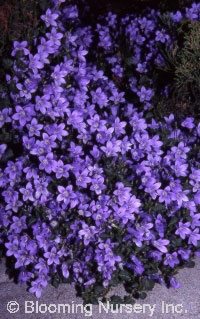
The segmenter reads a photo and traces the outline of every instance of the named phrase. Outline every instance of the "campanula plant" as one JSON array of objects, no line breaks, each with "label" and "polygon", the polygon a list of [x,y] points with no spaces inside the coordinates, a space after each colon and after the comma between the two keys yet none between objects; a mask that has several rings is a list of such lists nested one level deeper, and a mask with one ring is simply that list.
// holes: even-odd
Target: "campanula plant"
[{"label": "campanula plant", "polygon": [[[52,6],[40,17],[46,28],[46,33],[34,39],[34,47],[30,52],[27,41],[13,43],[13,74],[7,74],[7,82],[10,87],[10,105],[3,108],[0,114],[1,130],[12,130],[12,143],[5,141],[0,146],[2,165],[0,172],[1,203],[0,208],[0,241],[18,276],[18,281],[27,284],[29,291],[39,297],[49,282],[57,287],[61,282],[74,284],[85,301],[96,303],[98,298],[105,298],[105,294],[112,287],[123,283],[129,295],[129,302],[135,302],[133,298],[144,297],[143,291],[152,289],[156,282],[175,288],[180,287],[174,276],[180,267],[193,267],[193,258],[200,255],[200,215],[198,211],[200,200],[200,127],[193,117],[187,117],[179,123],[173,114],[157,122],[150,114],[152,100],[157,91],[154,80],[150,76],[154,63],[164,63],[155,42],[160,42],[170,47],[174,40],[159,24],[159,12],[150,11],[147,17],[124,17],[119,26],[116,16],[110,13],[102,24],[102,17],[95,26],[85,25],[79,15],[78,7],[74,1],[52,0]],[[125,64],[124,57],[118,53],[122,30],[125,30],[125,38],[131,54]],[[194,5],[185,12],[194,20],[200,11],[200,5]],[[126,82],[126,90],[121,90],[113,75]],[[167,93],[160,92],[167,98]]]}]

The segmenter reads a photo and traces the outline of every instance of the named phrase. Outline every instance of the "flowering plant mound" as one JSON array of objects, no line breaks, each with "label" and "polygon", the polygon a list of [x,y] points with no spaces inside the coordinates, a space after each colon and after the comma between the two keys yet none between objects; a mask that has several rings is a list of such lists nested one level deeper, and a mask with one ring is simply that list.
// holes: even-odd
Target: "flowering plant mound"
[{"label": "flowering plant mound", "polygon": [[[86,302],[97,302],[97,298],[103,296],[110,287],[123,283],[130,296],[125,296],[124,302],[135,302],[132,298],[145,297],[144,290],[151,290],[156,282],[162,283],[175,288],[180,287],[174,276],[179,268],[184,266],[193,267],[193,255],[199,255],[200,241],[200,215],[198,211],[200,200],[200,174],[199,149],[200,127],[191,116],[178,124],[172,113],[160,123],[146,116],[145,111],[140,111],[104,72],[96,66],[93,58],[98,56],[95,46],[95,35],[98,29],[100,40],[99,45],[108,50],[111,63],[112,53],[108,30],[98,23],[96,31],[90,26],[84,26],[79,18],[77,6],[71,2],[65,5],[65,0],[54,0],[52,6],[41,17],[48,31],[39,38],[35,39],[35,45],[31,53],[26,42],[14,42],[13,57],[13,75],[7,75],[7,81],[10,86],[11,106],[3,108],[0,114],[0,125],[4,133],[11,130],[12,142],[2,143],[0,147],[1,162],[3,166],[0,171],[1,202],[0,211],[0,234],[1,244],[6,250],[6,254],[12,260],[20,282],[29,284],[29,291],[40,297],[42,291],[50,281],[56,287],[62,282],[75,284],[80,294]],[[131,78],[131,88],[135,87],[135,95],[148,109],[154,91],[147,87],[135,84]],[[157,41],[172,40],[163,30],[162,36],[155,28],[153,21],[148,23],[156,32]],[[115,71],[120,78],[120,68],[115,66]],[[144,69],[147,65],[138,66],[138,72]],[[132,31],[135,27],[132,20],[129,25]],[[115,295],[111,301],[119,302]]]}]

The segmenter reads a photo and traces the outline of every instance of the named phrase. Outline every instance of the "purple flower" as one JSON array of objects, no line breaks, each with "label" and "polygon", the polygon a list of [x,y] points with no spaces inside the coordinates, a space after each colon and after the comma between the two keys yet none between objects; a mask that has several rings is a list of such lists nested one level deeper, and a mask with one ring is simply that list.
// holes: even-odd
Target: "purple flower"
[{"label": "purple flower", "polygon": [[23,85],[19,83],[17,83],[16,86],[18,88],[19,92],[19,96],[22,97],[27,98],[25,99],[30,100],[32,95],[30,94],[33,93],[33,90],[29,90]]},{"label": "purple flower", "polygon": [[54,80],[55,84],[59,86],[60,85],[64,83],[65,83],[65,78],[64,80],[65,76],[66,78],[67,72],[61,69],[60,65],[56,65],[54,69],[54,71],[51,75]]},{"label": "purple flower", "polygon": [[58,125],[56,124],[54,124],[53,131],[53,135],[57,137],[56,138],[60,141],[62,141],[63,137],[67,136],[69,135],[65,128],[65,125],[66,124],[62,123]]},{"label": "purple flower", "polygon": [[140,102],[149,101],[150,101],[153,95],[153,93],[152,89],[147,89],[143,86],[142,86],[140,91],[137,92],[138,97],[139,95],[140,101]]},{"label": "purple flower", "polygon": [[170,286],[175,289],[181,288],[180,287],[180,283],[178,282],[177,281],[175,277],[173,276],[171,276],[170,279]]},{"label": "purple flower", "polygon": [[31,149],[30,154],[37,155],[37,156],[47,154],[45,153],[50,152],[50,149],[45,145],[44,144],[44,143],[38,140],[37,139],[36,143],[34,138],[34,143],[35,141],[34,145]]},{"label": "purple flower", "polygon": [[172,200],[177,201],[179,207],[181,207],[183,203],[184,202],[185,202],[189,201],[188,197],[185,195],[189,193],[189,191],[187,190],[183,191],[179,190],[181,191],[173,192],[171,198],[172,196]]},{"label": "purple flower", "polygon": [[146,73],[148,71],[146,67],[147,63],[145,62],[143,63],[138,63],[136,70],[140,73]]},{"label": "purple flower", "polygon": [[190,117],[187,117],[181,124],[181,126],[189,129],[193,129],[195,125],[194,125],[193,121],[194,123],[194,118]]},{"label": "purple flower", "polygon": [[84,238],[84,244],[87,246],[90,242],[91,241],[93,240],[96,233],[98,233],[98,231],[97,231],[95,226],[89,226],[85,223],[83,223],[82,226],[82,230],[79,231],[79,236]]},{"label": "purple flower", "polygon": [[169,35],[166,34],[164,29],[160,30],[162,31],[156,31],[156,35],[155,40],[160,42],[164,43],[169,40],[170,36],[169,38]]},{"label": "purple flower", "polygon": [[189,249],[185,249],[181,248],[179,249],[178,250],[178,254],[180,254],[182,259],[184,260],[188,260],[190,258],[191,250]]},{"label": "purple flower", "polygon": [[107,157],[115,156],[119,155],[117,153],[121,151],[121,141],[119,140],[115,140],[117,141],[109,141],[107,142],[105,148],[104,146],[100,147],[105,153]]},{"label": "purple flower", "polygon": [[79,61],[84,62],[86,61],[85,56],[86,54],[87,56],[88,51],[83,49],[83,47],[81,46],[78,51],[77,53],[79,60]]},{"label": "purple flower", "polygon": [[135,255],[131,255],[130,257],[132,262],[133,262],[133,269],[137,274],[142,275],[143,271],[144,273],[144,268],[142,263]]},{"label": "purple flower", "polygon": [[20,188],[19,190],[23,195],[23,199],[24,201],[31,200],[29,201],[34,201],[33,192],[32,184],[29,182],[28,184],[27,182],[26,188]]},{"label": "purple flower", "polygon": [[18,254],[19,247],[19,243],[18,239],[14,239],[12,242],[5,243],[5,245],[7,249],[6,255],[8,256],[12,256],[12,255],[17,258]]},{"label": "purple flower", "polygon": [[139,213],[139,208],[141,205],[141,203],[139,199],[137,199],[135,195],[130,196],[128,199],[127,199],[123,205],[123,206],[128,212],[133,213]]},{"label": "purple flower", "polygon": [[97,103],[98,104],[100,108],[102,108],[107,105],[108,101],[108,99],[106,95],[102,90],[100,87],[95,90],[97,91],[91,91],[92,101],[93,103]]},{"label": "purple flower", "polygon": [[161,185],[161,183],[157,183],[156,184],[155,179],[150,179],[145,183],[146,189],[145,187],[145,192],[149,193],[153,199],[157,199],[156,198],[158,194],[158,192],[157,192]]},{"label": "purple flower", "polygon": [[70,155],[72,158],[81,156],[82,154],[83,156],[83,151],[81,146],[78,146],[73,142],[70,143],[70,148],[68,148],[68,149],[70,153]]},{"label": "purple flower", "polygon": [[25,147],[27,150],[31,150],[32,148],[35,144],[35,138],[34,137],[29,139],[27,136],[23,136],[22,141],[23,139],[23,143]]},{"label": "purple flower", "polygon": [[42,170],[46,170],[44,171],[50,174],[54,169],[55,167],[55,161],[53,159],[53,153],[49,153],[48,155],[44,156],[40,156],[39,158],[40,162],[39,169]]},{"label": "purple flower", "polygon": [[64,277],[64,278],[68,278],[69,276],[69,272],[67,263],[63,263],[62,266],[62,273]]},{"label": "purple flower", "polygon": [[161,238],[165,237],[164,236],[164,232],[166,227],[166,222],[165,218],[163,218],[161,214],[158,214],[158,215],[155,221],[155,226],[156,230]]},{"label": "purple flower", "polygon": [[69,171],[71,167],[71,165],[67,164],[65,165],[62,160],[58,160],[60,161],[56,162],[55,167],[54,165],[53,170],[56,174],[56,178],[59,179],[63,177],[68,178],[69,176],[68,170]]},{"label": "purple flower", "polygon": [[10,187],[8,188],[4,191],[3,190],[2,194],[4,197],[5,202],[10,203],[8,202],[16,201],[18,198],[18,192],[13,189],[13,188]]},{"label": "purple flower", "polygon": [[122,202],[122,204],[127,201],[130,197],[130,193],[131,189],[130,187],[125,187],[123,183],[119,182],[117,183],[116,184],[117,188],[118,189],[113,192],[118,198],[119,202]]},{"label": "purple flower", "polygon": [[23,268],[22,269],[19,274],[18,279],[21,283],[27,282],[29,279],[33,277],[33,274],[32,273],[28,271]]},{"label": "purple flower", "polygon": [[193,5],[197,5],[196,4],[195,2],[192,6],[192,8],[186,8],[186,17],[191,20],[195,20],[198,19],[198,10],[196,13],[193,9]]},{"label": "purple flower", "polygon": [[59,46],[61,45],[61,41],[59,41],[63,38],[63,34],[57,31],[57,29],[53,27],[51,30],[51,33],[46,33],[46,35],[49,40],[48,42],[47,40],[47,46],[49,43],[49,49],[47,48],[48,52],[50,49],[50,52],[47,53],[53,53],[54,53],[54,49],[53,52],[51,51],[50,46],[51,45],[52,47]]},{"label": "purple flower", "polygon": [[92,184],[90,188],[90,190],[96,191],[94,192],[98,195],[102,193],[102,189],[103,190],[107,187],[104,184],[104,178],[102,177],[97,177],[99,178],[95,178],[91,180]]},{"label": "purple flower", "polygon": [[164,253],[167,253],[168,250],[167,249],[165,246],[167,246],[169,244],[169,240],[165,239],[160,239],[152,241],[153,246],[157,248],[159,250]]},{"label": "purple flower", "polygon": [[198,250],[194,253],[196,257],[200,258],[200,250]]},{"label": "purple flower", "polygon": [[56,249],[56,247],[53,247],[50,252],[48,252],[44,253],[44,257],[47,258],[47,264],[49,265],[56,264],[56,265],[60,264],[60,259],[58,258],[60,258],[58,253]]},{"label": "purple flower", "polygon": [[14,162],[12,161],[8,161],[7,166],[5,170],[5,173],[8,174],[11,179],[15,179],[18,174],[20,174],[23,165],[21,161]]},{"label": "purple flower", "polygon": [[186,146],[185,146],[183,142],[180,142],[176,148],[175,146],[171,148],[172,152],[174,153],[176,158],[179,158],[186,159],[187,157],[186,153],[190,151],[190,148]]},{"label": "purple flower", "polygon": [[178,162],[178,160],[174,163],[176,164],[171,166],[171,167],[174,171],[177,177],[184,176],[188,175],[187,174],[187,172],[188,164],[184,164],[183,162],[179,160]]},{"label": "purple flower", "polygon": [[19,218],[19,217],[14,216],[13,219],[12,217],[13,222],[10,227],[10,229],[11,229],[16,233],[22,233],[20,232],[24,229],[27,229],[26,218],[26,216],[23,216]]},{"label": "purple flower", "polygon": [[7,147],[7,145],[5,144],[0,144],[0,158],[1,158],[5,151]]},{"label": "purple flower", "polygon": [[121,262],[121,257],[119,256],[115,256],[115,255],[110,247],[107,247],[105,250],[104,260],[108,265],[112,267],[114,266],[117,261],[118,263]]},{"label": "purple flower", "polygon": [[35,269],[36,269],[38,270],[40,274],[44,274],[45,275],[47,274],[49,270],[49,266],[47,265],[47,261],[42,258],[39,258],[39,262],[35,265]]},{"label": "purple flower", "polygon": [[46,94],[41,97],[37,96],[35,98],[36,103],[35,105],[35,109],[40,111],[43,115],[44,114],[46,113],[48,109],[50,109],[52,105],[51,106],[51,102],[49,102],[50,96]]},{"label": "purple flower", "polygon": [[162,259],[162,252],[158,251],[151,251],[148,253],[148,257],[153,258],[154,261],[161,261]]},{"label": "purple flower", "polygon": [[11,112],[11,109],[10,108],[6,108],[1,111],[0,112],[0,128],[3,127],[4,123],[8,123],[11,122],[11,117],[9,116]]},{"label": "purple flower", "polygon": [[4,227],[8,227],[9,224],[10,226],[11,220],[12,212],[10,211],[5,211],[4,209],[0,209],[0,225],[3,225]]},{"label": "purple flower", "polygon": [[23,51],[24,55],[28,55],[29,54],[29,50],[26,48],[28,44],[27,41],[17,42],[19,41],[14,41],[13,44],[14,48],[11,54],[13,56],[15,56],[18,51]]},{"label": "purple flower", "polygon": [[114,88],[113,90],[112,88],[112,95],[109,99],[109,100],[114,102],[114,104],[119,105],[117,104],[121,103],[125,102],[124,95],[126,93],[122,92],[118,92],[118,90]]},{"label": "purple flower", "polygon": [[96,131],[100,131],[98,130],[103,129],[104,125],[105,125],[106,121],[102,120],[101,121],[99,115],[95,114],[93,117],[88,120],[87,121],[90,126],[90,129],[92,133]]},{"label": "purple flower", "polygon": [[87,184],[91,182],[91,178],[89,177],[88,176],[88,169],[84,169],[81,173],[78,173],[74,174],[76,175],[76,185],[80,186],[84,188],[87,188]]},{"label": "purple flower", "polygon": [[200,226],[200,213],[196,214],[191,214],[192,219],[191,226],[193,228]]},{"label": "purple flower", "polygon": [[55,20],[57,19],[59,15],[56,13],[52,13],[52,11],[48,8],[45,15],[42,15],[41,18],[44,22],[45,20],[45,23],[47,27],[52,26],[57,26],[57,24]]},{"label": "purple flower", "polygon": [[197,241],[200,240],[199,228],[198,230],[198,228],[194,228],[196,229],[190,233],[188,241],[188,244],[194,244],[192,245],[197,246]]},{"label": "purple flower", "polygon": [[32,287],[28,290],[32,293],[35,293],[36,297],[39,298],[40,298],[42,292],[45,287],[46,287],[47,283],[46,281],[46,283],[42,283],[41,280],[37,279],[36,280],[31,282]]},{"label": "purple flower", "polygon": [[17,199],[15,200],[14,200],[8,204],[6,206],[6,210],[10,210],[10,209],[17,213],[19,209],[19,206],[20,208],[23,204],[22,202]]},{"label": "purple flower", "polygon": [[134,221],[135,219],[134,215],[129,211],[131,210],[127,210],[125,209],[127,208],[123,207],[114,206],[113,208],[115,211],[115,217],[119,219],[120,217],[120,221],[121,221],[123,225],[127,224],[127,223],[129,220]]},{"label": "purple flower", "polygon": [[175,233],[177,235],[181,235],[179,236],[183,239],[187,238],[185,237],[191,234],[191,230],[189,229],[190,223],[191,222],[186,222],[185,224],[180,221],[179,224],[179,226]]},{"label": "purple flower", "polygon": [[40,131],[43,127],[43,125],[42,124],[38,124],[38,122],[36,118],[33,118],[31,122],[31,124],[28,124],[26,125],[29,131],[29,136],[31,137],[35,135],[38,136],[40,136]]},{"label": "purple flower", "polygon": [[74,193],[72,189],[72,185],[68,185],[65,189],[63,186],[58,186],[58,190],[60,194],[57,197],[57,201],[59,202],[63,201],[67,206],[70,202],[71,203],[70,207],[73,208],[78,204],[77,200],[72,200],[76,198],[76,194]]},{"label": "purple flower", "polygon": [[[38,54],[44,53],[48,55],[55,52],[54,43],[51,39],[48,41],[46,41],[46,39],[42,37],[41,36],[40,42],[40,46],[39,44],[37,48],[38,50]],[[47,37],[50,38],[51,36],[51,34],[47,33]],[[48,36],[49,34],[50,36],[50,37]]]},{"label": "purple flower", "polygon": [[169,254],[167,253],[164,261],[164,265],[168,265],[172,268],[175,268],[173,267],[177,264],[179,264],[179,260],[178,257],[177,252],[173,252],[175,253]]},{"label": "purple flower", "polygon": [[21,126],[23,127],[26,123],[26,122],[30,121],[33,114],[34,113],[32,107],[25,107],[25,108],[20,106],[16,106],[16,112],[18,112],[14,114],[12,118],[15,120],[18,120]]},{"label": "purple flower", "polygon": [[51,135],[51,136],[46,133],[43,133],[42,136],[44,145],[48,147],[49,149],[57,147],[57,143],[55,142],[56,138],[56,136],[55,135]]},{"label": "purple flower", "polygon": [[29,54],[29,66],[30,70],[32,70],[34,74],[38,73],[38,69],[42,69],[44,66],[44,65],[41,61],[41,59],[40,54],[35,54],[34,56],[31,54]]}]

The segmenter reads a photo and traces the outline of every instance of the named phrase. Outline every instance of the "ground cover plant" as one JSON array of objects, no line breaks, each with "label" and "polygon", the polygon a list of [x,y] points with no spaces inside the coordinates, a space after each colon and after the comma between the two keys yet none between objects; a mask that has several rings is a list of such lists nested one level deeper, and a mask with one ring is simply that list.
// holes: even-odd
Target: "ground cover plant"
[{"label": "ground cover plant", "polygon": [[[176,117],[173,113],[162,117],[154,116],[156,100],[167,101],[170,97],[170,80],[161,81],[160,69],[164,72],[169,69],[167,52],[174,52],[174,47],[178,45],[178,33],[182,36],[183,25],[192,30],[188,36],[194,38],[199,25],[200,5],[195,3],[181,11],[163,14],[158,10],[148,8],[144,16],[133,14],[119,16],[110,12],[105,16],[100,16],[95,24],[86,23],[90,3],[82,2],[85,11],[80,11],[77,1],[54,0],[41,15],[42,29],[30,47],[27,41],[14,41],[11,54],[12,72],[7,72],[6,78],[8,90],[1,93],[0,125],[1,129],[0,142],[1,167],[0,174],[1,201],[0,208],[0,242],[18,281],[27,284],[29,291],[39,296],[50,281],[56,288],[61,282],[74,284],[85,302],[97,303],[99,297],[105,300],[108,289],[123,283],[128,294],[123,299],[116,295],[111,298],[112,303],[133,303],[135,298],[145,298],[147,290],[151,290],[156,282],[175,288],[180,287],[174,276],[180,267],[194,267],[194,256],[200,256],[200,216],[198,212],[200,201],[200,170],[199,153],[200,126],[197,118],[189,116]],[[181,62],[183,51],[187,61],[191,58],[188,38],[186,37],[183,47],[177,50],[177,59]],[[196,74],[194,98],[198,99],[198,83]],[[180,64],[176,64],[177,82],[180,77]],[[198,47],[191,48],[193,56],[197,54]],[[192,93],[188,94],[187,99],[191,99]],[[188,84],[188,93],[192,87]]]}]

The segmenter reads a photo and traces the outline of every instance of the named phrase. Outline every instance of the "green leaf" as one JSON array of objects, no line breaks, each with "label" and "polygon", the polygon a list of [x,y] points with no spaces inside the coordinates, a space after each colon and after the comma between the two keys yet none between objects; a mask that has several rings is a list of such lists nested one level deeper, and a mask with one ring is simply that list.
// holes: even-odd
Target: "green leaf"
[{"label": "green leaf", "polygon": [[58,287],[60,283],[60,279],[57,275],[53,277],[51,281],[51,283],[55,288],[59,288]]},{"label": "green leaf", "polygon": [[156,212],[162,213],[166,211],[166,207],[162,204],[159,203],[158,205],[157,203],[154,209],[155,213]]},{"label": "green leaf", "polygon": [[58,236],[54,233],[52,233],[49,239],[52,240],[56,240],[54,239]]},{"label": "green leaf", "polygon": [[[146,273],[150,275],[150,274],[154,274],[158,272],[158,267],[156,263],[152,263],[146,262],[146,267],[145,265],[146,271]],[[142,258],[141,261],[143,262]]]},{"label": "green leaf", "polygon": [[149,290],[148,291],[152,290],[155,284],[155,282],[153,280],[149,279],[145,279],[143,282],[145,290]]},{"label": "green leaf", "polygon": [[142,292],[139,294],[139,298],[143,300],[147,297],[147,293],[146,292]]},{"label": "green leaf", "polygon": [[17,65],[21,70],[25,70],[27,67],[26,63],[25,63],[21,60],[17,60],[16,65],[17,63]]},{"label": "green leaf", "polygon": [[200,239],[199,241],[198,239],[196,248],[200,248]]},{"label": "green leaf", "polygon": [[133,57],[132,56],[127,58],[126,58],[125,62],[128,66],[133,65]]},{"label": "green leaf", "polygon": [[171,241],[171,242],[174,247],[178,247],[182,246],[182,239],[180,238],[178,238]]},{"label": "green leaf", "polygon": [[138,299],[140,294],[139,293],[138,291],[134,291],[132,294],[132,296],[136,299]]},{"label": "green leaf", "polygon": [[124,281],[128,281],[131,280],[131,277],[129,272],[125,270],[121,270],[119,273],[119,277]]},{"label": "green leaf", "polygon": [[174,218],[173,216],[168,224],[168,226],[171,226],[177,223],[178,221],[178,219],[175,215]]},{"label": "green leaf", "polygon": [[0,85],[0,93],[1,93],[5,92],[5,88],[1,83]]},{"label": "green leaf", "polygon": [[152,119],[153,117],[153,113],[152,112],[148,112],[145,116],[146,119]]},{"label": "green leaf", "polygon": [[104,240],[105,239],[106,239],[110,238],[110,234],[108,233],[104,233],[99,236],[99,237]]},{"label": "green leaf", "polygon": [[120,284],[120,280],[118,278],[114,278],[110,280],[110,285],[114,287],[118,286]]},{"label": "green leaf", "polygon": [[103,286],[99,285],[95,286],[95,287],[94,291],[95,289],[95,294],[99,294],[98,295],[102,294],[105,290],[105,288]]},{"label": "green leaf", "polygon": [[111,297],[111,303],[114,304],[123,304],[123,300],[120,296],[114,295],[112,296]]},{"label": "green leaf", "polygon": [[184,265],[189,268],[194,268],[195,264],[195,262],[191,260],[190,260],[186,262],[185,263]]},{"label": "green leaf", "polygon": [[6,69],[10,69],[11,68],[13,64],[13,60],[6,58],[4,58],[3,61],[3,65]]},{"label": "green leaf", "polygon": [[91,297],[87,296],[86,299],[83,294],[84,303],[83,304],[85,305],[90,303],[95,305],[96,304],[97,305],[99,303],[97,298],[94,296],[89,296]]},{"label": "green leaf", "polygon": [[128,296],[124,296],[124,304],[134,304],[135,302],[135,300],[131,297],[133,296],[126,295]]},{"label": "green leaf", "polygon": [[31,226],[37,222],[37,218],[35,216],[31,216],[29,220],[28,221],[28,226]]},{"label": "green leaf", "polygon": [[134,282],[131,286],[133,288],[138,288],[139,287],[139,283],[138,282]]},{"label": "green leaf", "polygon": [[47,10],[49,6],[49,1],[47,0],[40,0],[40,4],[39,2],[40,8],[41,8],[43,12]]},{"label": "green leaf", "polygon": [[62,283],[67,284],[71,284],[73,281],[71,277],[65,278],[64,276],[62,279]]}]

